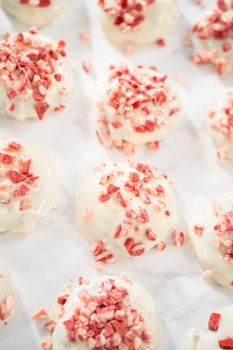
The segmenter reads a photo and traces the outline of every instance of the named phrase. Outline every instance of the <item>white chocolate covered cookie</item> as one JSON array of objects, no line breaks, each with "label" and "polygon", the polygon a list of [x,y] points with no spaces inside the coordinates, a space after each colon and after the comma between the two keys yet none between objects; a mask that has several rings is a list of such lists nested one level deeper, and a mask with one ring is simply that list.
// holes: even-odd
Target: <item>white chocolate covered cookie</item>
[{"label": "white chocolate covered cookie", "polygon": [[[100,348],[104,350],[147,350],[157,350],[161,341],[162,334],[159,314],[152,298],[144,288],[132,281],[128,277],[118,276],[103,276],[95,279],[90,282],[81,278],[70,285],[58,298],[52,309],[48,314],[49,319],[47,323],[46,329],[50,331],[51,336],[47,343],[54,350],[86,350],[91,349],[96,350]],[[39,315],[45,314],[45,312],[37,314]]]},{"label": "white chocolate covered cookie", "polygon": [[219,158],[225,158],[233,160],[233,88],[228,90],[223,98],[216,100],[212,108],[209,113],[209,122],[211,134],[215,145],[218,151]]},{"label": "white chocolate covered cookie", "polygon": [[55,205],[57,197],[57,178],[54,170],[47,156],[42,149],[30,143],[12,140],[13,139],[0,138],[0,232],[28,233],[34,229],[39,219],[48,214]]},{"label": "white chocolate covered cookie", "polygon": [[10,277],[6,268],[1,263],[0,268],[0,327],[3,325],[7,324],[9,320],[12,316],[15,307],[16,299],[15,293],[12,285]]},{"label": "white chocolate covered cookie", "polygon": [[204,270],[207,270],[212,278],[222,285],[229,288],[233,288],[233,191],[224,196],[214,203],[213,207],[201,213],[194,221],[194,223],[191,227],[189,234],[190,238],[195,254]]},{"label": "white chocolate covered cookie", "polygon": [[107,39],[116,44],[128,44],[145,45],[150,44],[159,39],[164,39],[174,28],[178,19],[178,11],[176,1],[172,0],[128,0],[124,1],[120,0],[98,0],[98,18]]},{"label": "white chocolate covered cookie", "polygon": [[52,21],[60,14],[64,11],[69,1],[70,0],[2,0],[1,2],[4,9],[10,14],[15,17],[18,21],[23,23],[27,25],[44,26]]},{"label": "white chocolate covered cookie", "polygon": [[233,4],[231,0],[215,0],[215,5],[207,8],[193,27],[193,32],[198,41],[198,45],[201,46],[200,51],[194,54],[194,61],[197,63],[202,64],[210,62],[216,65],[217,71],[220,74],[225,73],[231,73],[233,69]]},{"label": "white chocolate covered cookie", "polygon": [[166,175],[148,165],[140,163],[134,163],[128,162],[104,165],[91,176],[87,179],[78,192],[76,198],[76,217],[79,230],[92,245],[92,252],[97,262],[112,262],[114,258],[133,257],[141,255],[161,243],[170,231],[177,224],[177,216],[173,191],[170,183],[167,179]]},{"label": "white chocolate covered cookie", "polygon": [[51,112],[63,110],[65,97],[70,91],[72,84],[71,71],[66,61],[65,43],[63,40],[53,41],[49,38],[40,34],[34,27],[29,32],[19,33],[15,36],[11,35],[6,35],[4,40],[0,41],[0,113],[20,120],[24,120],[30,118],[37,118],[42,119]]},{"label": "white chocolate covered cookie", "polygon": [[120,149],[130,154],[134,152],[136,146],[148,145],[153,149],[158,147],[159,141],[166,137],[170,132],[178,126],[182,115],[182,108],[179,98],[168,80],[166,75],[159,73],[156,68],[145,68],[141,66],[134,67],[124,66],[110,68],[109,76],[104,81],[97,81],[94,85],[91,96],[91,101],[96,132],[102,144],[107,147]]}]

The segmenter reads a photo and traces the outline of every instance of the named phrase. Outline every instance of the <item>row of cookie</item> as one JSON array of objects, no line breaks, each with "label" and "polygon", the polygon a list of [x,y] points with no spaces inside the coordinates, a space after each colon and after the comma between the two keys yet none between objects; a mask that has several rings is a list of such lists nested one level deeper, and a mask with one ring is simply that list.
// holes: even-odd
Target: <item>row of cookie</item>
[{"label": "row of cookie", "polygon": [[[160,45],[164,45],[166,36],[173,31],[178,20],[178,10],[176,2],[172,0],[97,0],[97,16],[101,25],[106,38],[115,44],[128,44],[141,45],[150,44],[156,42]],[[215,0],[215,4],[204,10],[200,17],[193,26],[192,30],[196,39],[196,44],[199,52],[193,54],[193,60],[199,64],[210,62],[216,65],[218,73],[228,72],[232,72],[233,68],[233,44],[232,37],[233,27],[232,23],[233,15],[233,6],[231,0]],[[20,21],[30,25],[44,25],[50,22],[60,13],[64,11],[69,0],[2,0],[2,5],[4,9],[15,17]]]},{"label": "row of cookie", "polygon": [[[79,230],[92,245],[91,252],[99,269],[102,263],[109,263],[122,258],[139,256],[155,247],[162,250],[166,247],[164,241],[169,233],[173,230],[178,222],[175,200],[170,180],[165,174],[147,164],[128,161],[121,163],[117,163],[99,166],[93,175],[89,177],[81,187],[76,197],[76,217]],[[0,138],[0,232],[6,232],[27,233],[34,229],[36,224],[41,217],[48,214],[55,205],[57,196],[57,187],[56,174],[48,158],[38,146],[7,139]],[[212,277],[221,284],[229,288],[233,287],[233,201],[232,193],[221,199],[218,203],[214,203],[214,208],[196,219],[192,225],[189,233],[192,244],[203,268],[211,273]],[[177,245],[182,245],[185,236],[175,230],[172,235]]]},{"label": "row of cookie", "polygon": [[[104,146],[123,150],[129,155],[133,153],[136,146],[149,145],[151,149],[158,149],[159,141],[165,137],[179,124],[183,111],[178,95],[174,90],[166,75],[160,73],[154,68],[145,68],[141,66],[123,66],[117,67],[111,66],[109,76],[102,80],[94,83],[89,95],[92,109],[94,127],[99,139]],[[36,28],[32,28],[29,32],[19,33],[14,37],[7,35],[0,45],[0,113],[22,120],[29,118],[36,118],[43,119],[46,114],[53,111],[57,112],[64,109],[64,97],[70,93],[72,85],[72,72],[66,61],[65,41],[61,40],[55,43],[50,39],[39,34]],[[231,90],[210,112],[209,119],[214,140],[221,154],[231,159],[233,158],[233,140],[232,131],[233,127],[232,114],[233,99]]]},{"label": "row of cookie", "polygon": [[[89,281],[81,277],[75,280],[64,288],[63,292],[58,296],[48,311],[42,309],[34,315],[34,319],[42,322],[49,338],[41,343],[43,349],[51,350],[81,349],[86,350],[92,349],[139,350],[154,350],[159,349],[163,338],[162,326],[158,310],[152,298],[145,289],[126,276],[102,276]],[[233,349],[233,337],[232,333],[233,315],[233,306],[229,306],[218,312],[212,313],[202,331],[198,332],[193,330],[187,333],[182,344],[182,350],[206,350]],[[16,298],[10,278],[6,268],[0,267],[0,325],[8,322],[14,311]]]}]

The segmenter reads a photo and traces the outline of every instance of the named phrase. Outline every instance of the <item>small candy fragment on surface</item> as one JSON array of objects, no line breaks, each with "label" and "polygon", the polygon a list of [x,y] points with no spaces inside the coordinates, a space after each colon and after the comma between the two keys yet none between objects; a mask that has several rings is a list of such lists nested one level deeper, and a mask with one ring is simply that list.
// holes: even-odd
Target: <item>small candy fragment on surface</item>
[{"label": "small candy fragment on surface", "polygon": [[183,246],[183,245],[185,241],[185,234],[182,232],[178,232],[175,228],[171,233],[172,238],[174,246],[178,247],[178,248]]},{"label": "small candy fragment on surface", "polygon": [[46,319],[48,316],[48,314],[46,310],[42,309],[40,309],[37,313],[33,315],[33,319],[35,320],[39,320]]},{"label": "small candy fragment on surface", "polygon": [[162,251],[166,249],[167,245],[165,242],[161,241],[158,245],[157,244],[155,248],[159,251]]},{"label": "small candy fragment on surface", "polygon": [[216,331],[218,330],[220,321],[221,319],[221,314],[217,313],[212,313],[210,317],[208,322],[208,326],[209,330]]},{"label": "small candy fragment on surface", "polygon": [[28,210],[32,208],[32,200],[29,198],[25,199],[23,199],[20,203],[20,210],[23,211]]},{"label": "small candy fragment on surface", "polygon": [[214,272],[211,270],[205,270],[204,272],[203,270],[202,276],[204,280],[208,280],[212,278],[214,276]]},{"label": "small candy fragment on surface", "polygon": [[222,349],[230,349],[232,350],[233,348],[233,339],[229,338],[227,339],[220,340],[218,341],[219,343],[219,347]]},{"label": "small candy fragment on surface", "polygon": [[83,60],[82,63],[82,68],[86,74],[89,74],[91,70],[91,64],[90,59],[87,59],[87,58]]}]

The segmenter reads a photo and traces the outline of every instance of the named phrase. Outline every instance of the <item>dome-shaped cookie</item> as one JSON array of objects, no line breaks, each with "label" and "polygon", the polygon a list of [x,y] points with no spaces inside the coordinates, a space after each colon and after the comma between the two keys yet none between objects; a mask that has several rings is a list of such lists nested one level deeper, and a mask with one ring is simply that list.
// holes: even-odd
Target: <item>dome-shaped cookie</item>
[{"label": "dome-shaped cookie", "polygon": [[226,92],[224,96],[216,100],[212,108],[209,112],[209,124],[212,138],[219,154],[221,157],[219,158],[225,158],[233,160],[233,87]]},{"label": "dome-shaped cookie", "polygon": [[174,194],[170,183],[167,179],[166,175],[146,164],[138,163],[127,162],[111,164],[102,167],[86,180],[79,190],[76,197],[76,217],[79,230],[92,245],[92,252],[98,262],[111,262],[114,258],[133,257],[141,255],[154,247],[163,241],[172,228],[176,225],[177,221]]},{"label": "dome-shaped cookie", "polygon": [[195,254],[204,270],[208,271],[214,280],[215,280],[220,284],[231,289],[233,286],[233,194],[232,192],[222,197],[216,202],[214,204],[212,208],[208,208],[196,217],[190,229],[189,235]]},{"label": "dome-shaped cookie", "polygon": [[65,98],[70,91],[72,84],[71,71],[69,66],[66,61],[65,43],[63,39],[55,42],[49,38],[40,34],[35,27],[28,32],[19,33],[16,35],[5,35],[5,37],[0,43],[0,113],[20,120],[24,120],[30,118],[37,118],[42,119],[48,114],[62,110],[64,107]]},{"label": "dome-shaped cookie", "polygon": [[19,233],[28,233],[34,229],[39,219],[50,212],[55,205],[57,197],[57,179],[56,174],[50,161],[45,152],[39,147],[28,142],[23,142],[12,139],[0,138],[0,232],[5,232],[7,231]]},{"label": "dome-shaped cookie", "polygon": [[70,285],[58,298],[52,309],[48,314],[49,318],[46,329],[50,331],[51,337],[47,344],[52,346],[53,350],[87,350],[91,349],[96,350],[100,348],[104,350],[147,350],[154,350],[158,349],[161,341],[161,327],[159,313],[152,298],[145,289],[127,277],[119,276],[101,276],[90,281],[90,282],[81,278]]},{"label": "dome-shaped cookie", "polygon": [[0,265],[0,327],[7,324],[9,320],[12,316],[14,311],[16,300],[16,298],[13,286],[8,272],[6,268],[6,267],[1,264]]},{"label": "dome-shaped cookie", "polygon": [[103,145],[110,148],[116,148],[124,151],[128,153],[133,153],[136,146],[149,145],[152,149],[174,129],[178,126],[182,115],[182,108],[179,97],[173,88],[166,75],[159,73],[156,68],[146,68],[142,66],[120,66],[110,68],[109,76],[105,79],[98,81],[94,84],[90,98],[93,111],[93,117],[97,135]]},{"label": "dome-shaped cookie", "polygon": [[209,62],[215,64],[219,75],[226,72],[229,73],[233,71],[233,4],[231,0],[215,0],[214,6],[207,7],[201,15],[193,27],[193,32],[197,40],[197,46],[200,46],[200,49],[196,48],[198,52],[194,54],[194,61],[200,64],[208,63]]},{"label": "dome-shaped cookie", "polygon": [[174,29],[176,25],[178,17],[178,11],[176,1],[172,0],[138,0],[134,1],[128,0],[124,1],[120,0],[98,0],[98,19],[105,35],[108,40],[116,44],[129,44],[144,45],[153,43],[157,40],[166,38]]},{"label": "dome-shaped cookie", "polygon": [[64,11],[66,7],[70,0],[2,0],[1,3],[3,8],[10,14],[15,17],[18,21],[23,23],[27,25],[43,26],[51,22],[60,14]]}]

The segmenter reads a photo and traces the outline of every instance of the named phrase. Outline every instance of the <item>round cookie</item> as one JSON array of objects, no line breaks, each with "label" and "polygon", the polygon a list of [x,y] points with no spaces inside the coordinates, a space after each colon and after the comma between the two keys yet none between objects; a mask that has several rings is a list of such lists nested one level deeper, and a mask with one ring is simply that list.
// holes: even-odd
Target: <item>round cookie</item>
[{"label": "round cookie", "polygon": [[34,229],[39,219],[50,212],[55,205],[57,197],[57,179],[56,174],[52,166],[50,161],[44,151],[37,146],[27,142],[16,141],[11,139],[0,138],[0,232],[28,233]]},{"label": "round cookie", "polygon": [[208,321],[200,332],[194,330],[190,330],[185,337],[182,346],[182,350],[214,350],[229,349],[233,349],[233,335],[232,331],[233,317],[233,306],[230,306],[223,309],[219,312],[215,312],[211,314]]},{"label": "round cookie", "polygon": [[231,288],[233,287],[233,192],[231,192],[219,199],[218,202],[214,203],[213,207],[200,214],[195,220],[189,232],[189,237],[195,253],[203,269],[208,271],[212,278],[224,287]]},{"label": "round cookie", "polygon": [[233,18],[233,5],[231,0],[215,0],[215,5],[207,8],[193,27],[193,32],[198,41],[198,45],[202,46],[199,53],[194,54],[194,61],[200,64],[209,62],[215,64],[219,74],[226,73],[231,73],[233,70],[233,28],[232,24]]},{"label": "round cookie", "polygon": [[1,264],[0,267],[0,327],[8,323],[9,319],[11,318],[14,311],[16,301],[16,297],[14,291],[7,269]]},{"label": "round cookie", "polygon": [[174,129],[178,126],[182,115],[182,108],[179,98],[168,80],[166,75],[159,73],[156,68],[145,68],[142,66],[121,66],[117,67],[111,66],[109,75],[106,80],[101,81],[97,81],[93,87],[92,93],[90,98],[93,111],[93,117],[97,135],[103,145],[107,147],[123,150],[129,154],[133,153],[136,146],[149,145],[152,149],[158,147],[158,142],[164,138]]},{"label": "round cookie", "polygon": [[92,245],[92,252],[97,262],[111,262],[119,258],[139,256],[161,243],[177,223],[177,218],[174,195],[171,185],[164,174],[148,165],[140,163],[133,163],[129,161],[126,162],[104,165],[91,176],[86,181],[81,187],[76,196],[76,217],[79,230]]},{"label": "round cookie", "polygon": [[225,158],[233,160],[233,89],[229,89],[223,98],[216,100],[215,104],[209,113],[209,122],[211,134],[215,145],[221,157],[219,158]]},{"label": "round cookie", "polygon": [[32,25],[39,26],[44,26],[52,21],[60,14],[64,11],[69,1],[70,0],[2,0],[1,3],[3,8],[10,14],[15,17],[18,21],[30,26]]},{"label": "round cookie", "polygon": [[128,350],[132,349],[143,350],[155,350],[159,348],[162,336],[160,319],[158,311],[152,298],[144,288],[132,281],[128,277],[118,276],[102,276],[90,281],[90,282],[81,278],[65,289],[64,293],[58,297],[49,314],[48,329],[52,324],[51,338],[48,343],[52,346],[53,350],[74,350],[103,349]]},{"label": "round cookie", "polygon": [[71,71],[66,61],[65,43],[62,39],[54,42],[49,38],[40,34],[35,27],[28,32],[20,33],[14,36],[7,34],[4,39],[0,42],[0,63],[1,67],[0,74],[0,113],[20,120],[24,120],[30,118],[37,118],[42,119],[48,114],[53,111],[61,111],[64,107],[65,96],[70,92],[72,84]]},{"label": "round cookie", "polygon": [[107,39],[115,44],[128,44],[145,45],[153,43],[157,40],[163,39],[173,31],[178,19],[178,11],[176,3],[174,0],[138,0],[134,1],[128,0],[124,1],[120,0],[98,0],[98,17],[100,24]]}]

